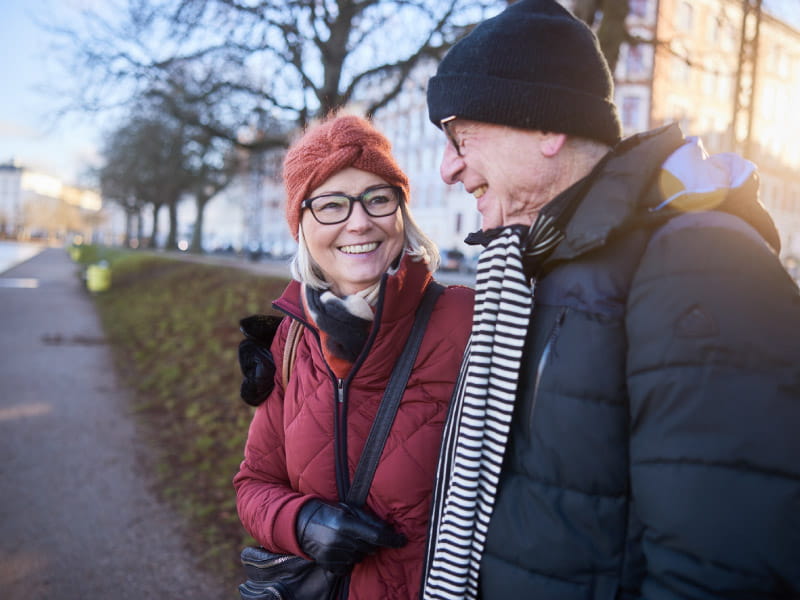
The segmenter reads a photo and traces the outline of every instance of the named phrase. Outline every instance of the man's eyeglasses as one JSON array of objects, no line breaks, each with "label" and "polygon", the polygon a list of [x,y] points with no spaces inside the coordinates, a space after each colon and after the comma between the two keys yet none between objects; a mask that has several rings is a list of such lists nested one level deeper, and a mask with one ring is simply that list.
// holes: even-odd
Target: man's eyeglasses
[{"label": "man's eyeglasses", "polygon": [[342,193],[324,194],[301,201],[301,207],[309,209],[316,220],[321,224],[331,225],[344,222],[350,217],[355,202],[359,202],[367,214],[372,217],[381,217],[388,216],[396,212],[404,195],[403,191],[400,187],[388,185],[370,187],[358,196],[352,196]]},{"label": "man's eyeglasses", "polygon": [[442,129],[450,142],[454,148],[456,153],[459,157],[463,156],[461,149],[461,145],[452,128],[453,123],[457,117],[453,115],[440,120],[440,124]]}]

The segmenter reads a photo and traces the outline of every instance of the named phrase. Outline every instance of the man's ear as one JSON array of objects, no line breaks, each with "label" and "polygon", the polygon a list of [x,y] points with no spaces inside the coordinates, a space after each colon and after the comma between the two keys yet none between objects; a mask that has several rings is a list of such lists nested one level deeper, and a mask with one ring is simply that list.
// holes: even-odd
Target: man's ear
[{"label": "man's ear", "polygon": [[567,139],[567,135],[562,133],[542,132],[540,142],[540,150],[543,156],[550,158],[556,156],[563,147]]}]

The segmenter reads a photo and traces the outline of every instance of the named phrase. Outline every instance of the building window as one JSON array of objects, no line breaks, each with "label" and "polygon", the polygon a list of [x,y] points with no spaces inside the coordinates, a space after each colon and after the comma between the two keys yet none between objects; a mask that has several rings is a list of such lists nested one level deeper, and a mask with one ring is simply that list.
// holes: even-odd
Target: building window
[{"label": "building window", "polygon": [[676,19],[676,25],[677,29],[685,33],[690,34],[692,33],[693,25],[693,7],[688,2],[684,1],[679,4]]},{"label": "building window", "polygon": [[717,86],[717,93],[719,98],[723,100],[732,99],[733,91],[733,77],[720,72],[716,78]]},{"label": "building window", "polygon": [[722,40],[722,47],[724,51],[732,51],[738,49],[738,30],[731,25],[727,25],[724,29],[724,34]]},{"label": "building window", "polygon": [[642,106],[642,98],[635,96],[624,96],[622,103],[622,121],[623,127],[627,130],[633,130],[640,129],[640,122]]},{"label": "building window", "polygon": [[626,69],[628,77],[635,78],[646,75],[646,70],[643,45],[639,44],[628,46],[626,64]]},{"label": "building window", "polygon": [[686,59],[675,55],[672,60],[672,81],[688,84],[690,80],[690,68]]},{"label": "building window", "polygon": [[710,24],[707,30],[707,39],[710,43],[715,44],[719,43],[721,25],[720,21],[718,17],[710,17]]},{"label": "building window", "polygon": [[776,63],[775,68],[780,78],[788,78],[790,71],[790,62],[788,53],[780,46],[775,46],[775,61]]},{"label": "building window", "polygon": [[779,110],[778,103],[778,92],[775,85],[771,81],[767,81],[763,86],[761,93],[758,100],[758,107],[763,114],[771,115],[775,115],[777,110]]},{"label": "building window", "polygon": [[645,18],[647,15],[648,4],[648,0],[629,0],[629,9],[630,15],[639,18]]},{"label": "building window", "polygon": [[711,96],[714,95],[717,84],[717,76],[718,76],[716,67],[713,63],[709,63],[705,68],[702,77],[703,92],[707,95]]}]

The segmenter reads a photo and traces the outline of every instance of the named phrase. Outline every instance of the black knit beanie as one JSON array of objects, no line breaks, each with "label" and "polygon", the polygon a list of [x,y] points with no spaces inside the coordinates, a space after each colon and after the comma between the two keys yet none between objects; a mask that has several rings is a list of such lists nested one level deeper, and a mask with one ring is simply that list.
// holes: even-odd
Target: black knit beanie
[{"label": "black knit beanie", "polygon": [[483,22],[448,51],[428,85],[427,98],[430,119],[436,125],[449,116],[514,127],[575,135],[614,145],[621,138],[621,129],[616,107],[613,102],[613,81],[607,63],[600,50],[595,36],[589,27],[554,0],[519,0],[494,17]]}]

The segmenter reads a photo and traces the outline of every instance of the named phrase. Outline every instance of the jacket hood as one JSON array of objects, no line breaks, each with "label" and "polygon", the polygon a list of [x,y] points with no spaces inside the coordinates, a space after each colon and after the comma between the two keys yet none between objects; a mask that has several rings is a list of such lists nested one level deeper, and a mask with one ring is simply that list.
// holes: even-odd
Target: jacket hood
[{"label": "jacket hood", "polygon": [[758,198],[758,172],[755,164],[734,153],[708,154],[698,137],[688,137],[682,145],[669,156],[660,169],[658,183],[660,195],[664,198],[661,203],[652,208],[651,212],[672,215],[688,212],[717,210],[735,215],[754,227],[777,254],[780,249],[780,237],[771,218]]},{"label": "jacket hood", "polygon": [[772,220],[758,198],[758,174],[754,164],[734,154],[728,153],[709,156],[697,138],[685,138],[677,125],[673,124],[625,139],[604,158],[591,174],[563,193],[583,196],[566,228],[565,238],[553,254],[551,260],[570,259],[603,245],[614,234],[645,225],[657,226],[672,217],[690,211],[717,210],[733,214],[753,226],[777,252],[780,245],[779,236]]}]

